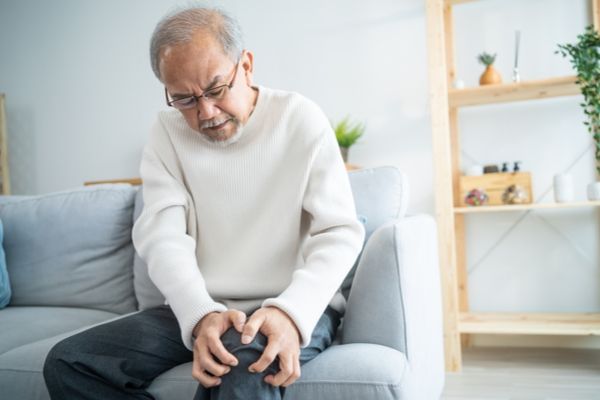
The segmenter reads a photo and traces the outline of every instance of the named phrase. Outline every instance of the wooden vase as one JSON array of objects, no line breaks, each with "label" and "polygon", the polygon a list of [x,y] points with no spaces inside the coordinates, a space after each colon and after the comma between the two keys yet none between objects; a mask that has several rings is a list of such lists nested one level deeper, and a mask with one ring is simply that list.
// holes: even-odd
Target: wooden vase
[{"label": "wooden vase", "polygon": [[498,72],[493,66],[494,65],[488,65],[485,70],[483,74],[481,76],[479,81],[480,85],[498,84],[502,82],[502,80],[501,76]]}]

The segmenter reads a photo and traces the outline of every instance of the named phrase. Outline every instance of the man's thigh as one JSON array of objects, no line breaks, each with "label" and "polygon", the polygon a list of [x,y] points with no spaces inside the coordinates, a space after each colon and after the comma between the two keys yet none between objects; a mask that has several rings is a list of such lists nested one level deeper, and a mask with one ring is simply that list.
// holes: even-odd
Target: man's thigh
[{"label": "man's thigh", "polygon": [[175,366],[193,360],[193,355],[182,343],[179,326],[171,309],[166,305],[142,311],[123,318],[94,327],[66,339],[57,345],[63,355],[79,363],[86,364],[101,375],[108,375],[114,377],[120,373],[146,381],[150,381],[163,372]]}]

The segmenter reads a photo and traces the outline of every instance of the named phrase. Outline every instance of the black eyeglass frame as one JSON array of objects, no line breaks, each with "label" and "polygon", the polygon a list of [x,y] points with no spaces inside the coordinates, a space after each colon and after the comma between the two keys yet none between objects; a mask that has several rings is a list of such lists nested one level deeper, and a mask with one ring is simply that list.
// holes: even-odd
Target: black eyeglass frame
[{"label": "black eyeglass frame", "polygon": [[[164,88],[166,104],[171,107],[179,109],[190,109],[196,107],[202,97],[208,101],[219,101],[223,99],[227,93],[223,93],[220,97],[218,96],[210,97],[210,94],[217,92],[220,90],[227,88],[227,92],[233,88],[241,60],[241,56],[235,65],[232,79],[230,80],[229,84],[225,84],[213,87],[206,90],[201,94],[197,96],[193,95],[188,96],[178,99],[170,99],[166,86]],[[176,102],[184,101],[192,99],[192,97],[195,101],[188,106],[184,107],[177,107]]]}]

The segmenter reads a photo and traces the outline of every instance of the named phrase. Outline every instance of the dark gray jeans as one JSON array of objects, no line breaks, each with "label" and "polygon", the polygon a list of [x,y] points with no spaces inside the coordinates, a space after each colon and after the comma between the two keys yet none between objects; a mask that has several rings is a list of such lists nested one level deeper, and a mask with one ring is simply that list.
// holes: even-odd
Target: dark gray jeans
[{"label": "dark gray jeans", "polygon": [[[65,339],[54,346],[49,353],[44,366],[44,377],[52,400],[92,399],[105,400],[134,399],[154,399],[146,390],[154,378],[177,365],[192,361],[193,355],[181,342],[179,326],[170,307],[163,306],[143,311],[124,318],[95,327]],[[199,385],[194,400],[237,399],[278,400],[283,397],[284,389],[273,387],[263,382],[265,375],[278,371],[277,360],[262,374],[248,373],[248,366],[258,359],[266,346],[266,338],[259,333],[253,342],[243,346],[240,341],[240,334],[232,328],[222,336],[224,346],[238,358],[239,364],[223,377],[219,387],[208,390]],[[331,344],[340,321],[340,313],[328,307],[315,328],[309,346],[301,350],[300,360],[301,364],[308,362]]]}]

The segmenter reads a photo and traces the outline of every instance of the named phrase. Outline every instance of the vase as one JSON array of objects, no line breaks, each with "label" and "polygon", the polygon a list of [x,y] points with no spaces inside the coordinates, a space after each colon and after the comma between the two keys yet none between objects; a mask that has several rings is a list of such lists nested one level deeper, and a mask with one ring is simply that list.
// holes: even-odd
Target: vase
[{"label": "vase", "polygon": [[600,200],[600,182],[593,182],[587,185],[587,196],[588,200],[592,201],[596,201]]},{"label": "vase", "polygon": [[480,85],[498,84],[502,82],[502,80],[501,76],[498,72],[493,66],[494,65],[488,65],[485,70],[483,74],[481,76],[479,81]]},{"label": "vase", "polygon": [[348,159],[348,152],[349,148],[347,147],[340,147],[340,151],[344,162],[347,163]]},{"label": "vase", "polygon": [[553,180],[554,198],[556,202],[562,203],[566,202],[570,202],[574,200],[574,191],[573,178],[571,174],[564,173],[560,173],[555,175]]}]

